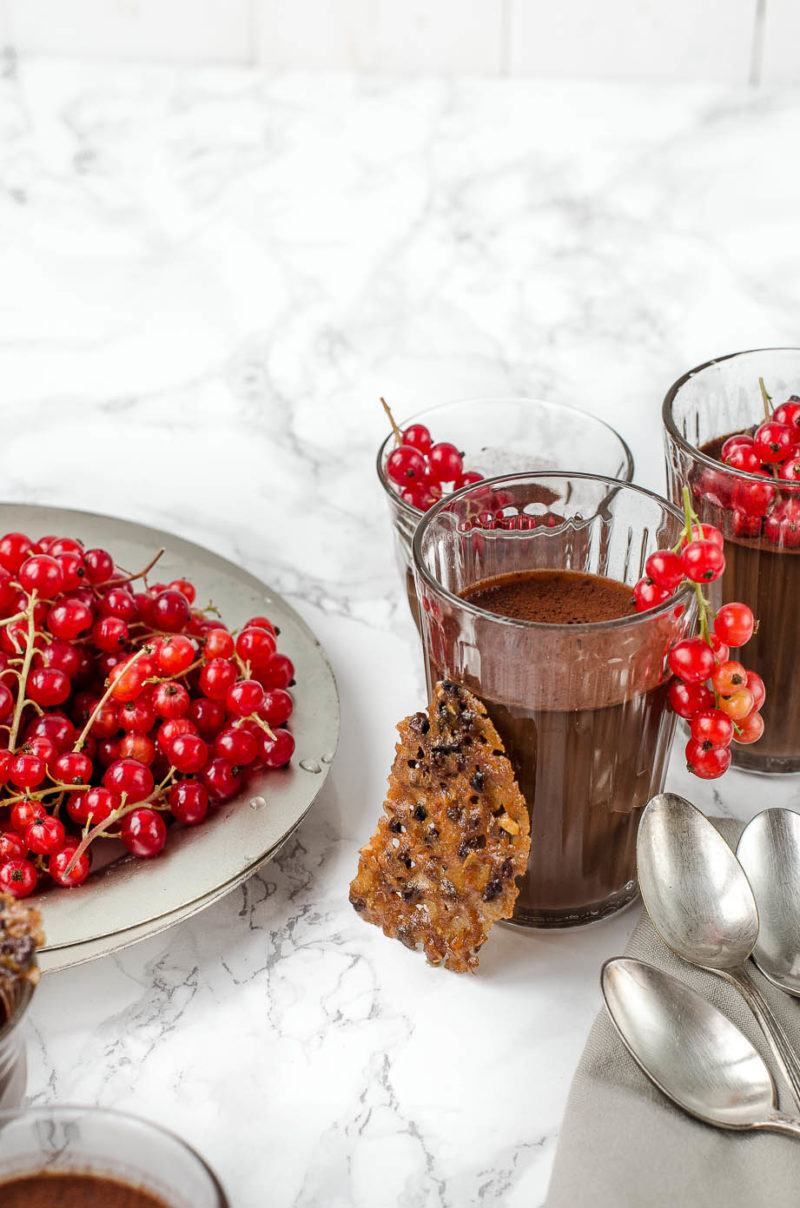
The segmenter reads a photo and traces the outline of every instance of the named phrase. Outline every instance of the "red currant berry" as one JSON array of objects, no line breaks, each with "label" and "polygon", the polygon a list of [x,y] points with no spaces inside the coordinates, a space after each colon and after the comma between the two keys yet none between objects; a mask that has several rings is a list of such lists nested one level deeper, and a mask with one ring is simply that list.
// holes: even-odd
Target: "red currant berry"
[{"label": "red currant berry", "polygon": [[63,672],[71,680],[77,675],[81,667],[81,653],[74,645],[60,638],[54,638],[50,643],[34,656],[33,667],[51,667]]},{"label": "red currant berry", "polygon": [[771,542],[784,548],[800,548],[800,504],[792,499],[781,501],[766,518],[764,522],[764,535]]},{"label": "red currant berry", "polygon": [[714,747],[706,748],[705,744],[692,739],[688,743],[686,749],[687,769],[701,779],[715,779],[722,775],[730,767],[731,756],[730,747]]},{"label": "red currant berry", "polygon": [[775,423],[788,426],[796,430],[795,435],[800,435],[800,401],[796,396],[792,396],[789,400],[775,408],[772,418]]},{"label": "red currant berry", "polygon": [[174,681],[166,681],[158,684],[153,697],[153,707],[157,715],[164,719],[171,719],[184,716],[189,708],[190,700],[189,693],[181,684]]},{"label": "red currant berry", "polygon": [[714,655],[707,643],[699,638],[689,638],[678,642],[669,652],[668,661],[670,668],[675,675],[691,683],[702,683],[710,677],[716,666]]},{"label": "red currant berry", "polygon": [[749,473],[757,473],[761,468],[761,459],[757,453],[755,447],[751,445],[740,445],[736,447],[723,459],[725,464],[737,471]]},{"label": "red currant berry", "polygon": [[226,697],[226,706],[229,713],[238,717],[246,717],[255,712],[262,706],[264,699],[264,690],[261,684],[252,679],[238,680],[228,690]]},{"label": "red currant berry", "polygon": [[32,723],[27,732],[26,737],[41,736],[51,738],[59,753],[63,753],[73,745],[76,737],[76,730],[72,723],[60,712],[55,710],[38,718]]},{"label": "red currant berry", "polygon": [[168,632],[177,632],[184,629],[190,618],[190,606],[183,592],[167,589],[160,592],[152,602],[150,610],[150,620],[154,628],[164,630]]},{"label": "red currant berry", "polygon": [[389,454],[386,464],[386,473],[390,480],[399,486],[406,486],[423,478],[427,469],[425,459],[418,450],[409,446],[400,445]]},{"label": "red currant berry", "polygon": [[294,683],[294,665],[287,656],[275,653],[272,657],[263,671],[259,671],[257,677],[265,689],[281,688],[286,689]]},{"label": "red currant berry", "polygon": [[120,794],[103,786],[96,786],[88,790],[83,794],[75,794],[82,799],[79,807],[75,806],[76,810],[79,808],[81,816],[74,818],[84,826],[87,822],[92,826],[100,825],[108,820],[111,815],[121,806],[122,802]]},{"label": "red currant berry", "polygon": [[54,706],[65,702],[71,694],[71,684],[69,679],[63,672],[53,668],[43,668],[30,672],[27,683],[27,694],[31,700],[42,706]]},{"label": "red currant berry", "polygon": [[32,754],[17,754],[12,761],[10,768],[10,780],[19,787],[27,789],[36,787],[44,780],[46,773],[46,766],[44,760]]},{"label": "red currant berry", "polygon": [[107,582],[112,576],[114,572],[114,563],[110,555],[104,549],[96,548],[85,551],[84,560],[86,571],[86,577],[92,585],[98,586]]},{"label": "red currant berry", "polygon": [[760,536],[764,519],[760,516],[752,516],[740,509],[734,509],[733,514],[732,527],[734,535],[740,537],[755,537]]},{"label": "red currant berry", "polygon": [[241,770],[226,759],[217,756],[209,762],[201,773],[201,777],[210,797],[214,800],[224,801],[235,795],[242,783],[242,775]]},{"label": "red currant berry", "polygon": [[0,832],[0,864],[10,859],[24,859],[28,853],[28,849],[22,837],[18,834],[12,831]]},{"label": "red currant berry", "polygon": [[463,472],[463,463],[461,455],[453,444],[443,442],[432,446],[428,454],[428,472],[431,478],[437,483],[452,482],[460,477]]},{"label": "red currant berry", "polygon": [[752,436],[747,434],[737,434],[726,439],[721,448],[720,455],[720,459],[725,463],[735,448],[739,447],[753,449],[754,445]]},{"label": "red currant berry", "polygon": [[254,761],[259,752],[259,742],[254,735],[244,728],[229,728],[219,732],[214,741],[214,754],[227,760],[233,765],[241,767],[248,765]]},{"label": "red currant berry", "polygon": [[273,637],[277,637],[280,631],[266,616],[256,616],[247,620],[242,628],[244,629],[251,628],[261,628],[265,629],[273,635]]},{"label": "red currant berry", "polygon": [[719,610],[714,623],[715,632],[722,641],[735,648],[745,645],[750,639],[754,633],[755,620],[751,609],[746,605],[736,602],[723,605]]},{"label": "red currant berry", "polygon": [[58,886],[68,888],[80,885],[87,879],[90,869],[90,854],[87,849],[74,861],[74,857],[78,845],[76,841],[68,839],[64,845],[50,856],[47,867],[48,873]]},{"label": "red currant berry", "polygon": [[206,816],[208,809],[209,797],[205,786],[196,780],[185,780],[178,782],[171,788],[168,799],[170,810],[176,820],[186,825],[194,825],[200,823]]},{"label": "red currant berry", "polygon": [[102,616],[109,617],[115,617],[128,623],[132,622],[137,619],[138,609],[133,594],[125,587],[111,587],[99,601],[99,610]]},{"label": "red currant berry", "polygon": [[200,672],[199,685],[202,692],[212,700],[224,700],[231,685],[236,681],[237,673],[234,664],[228,660],[216,658],[207,662]]},{"label": "red currant berry", "polygon": [[86,570],[83,556],[76,553],[62,553],[56,559],[63,573],[63,590],[71,591],[81,586],[86,577]]},{"label": "red currant berry", "polygon": [[118,726],[125,731],[146,734],[155,724],[155,713],[150,698],[143,693],[136,700],[124,702],[117,710]]},{"label": "red currant berry", "polygon": [[764,682],[762,678],[757,672],[747,670],[747,676],[746,685],[753,697],[754,706],[754,710],[757,711],[761,709],[764,703],[766,696],[766,691]]},{"label": "red currant berry", "polygon": [[156,656],[156,664],[161,673],[168,676],[179,675],[186,671],[195,659],[196,653],[195,648],[191,640],[184,635],[176,634],[160,644]]},{"label": "red currant berry", "polygon": [[133,759],[128,758],[118,760],[110,765],[104,774],[103,781],[104,786],[126,796],[128,802],[136,802],[144,800],[153,792],[154,784],[153,775],[150,768]]},{"label": "red currant berry", "polygon": [[183,734],[173,737],[166,749],[167,756],[172,765],[182,774],[194,774],[200,772],[208,761],[209,753],[207,745],[198,734]]},{"label": "red currant berry", "polygon": [[168,590],[178,592],[182,594],[190,605],[196,600],[196,590],[194,586],[190,581],[183,579],[178,579],[171,582],[166,586]]},{"label": "red currant berry", "polygon": [[479,472],[471,470],[463,471],[461,476],[454,481],[454,489],[460,489],[465,486],[472,485],[482,481],[484,476]]},{"label": "red currant berry", "polygon": [[730,654],[730,650],[726,643],[722,642],[715,632],[709,635],[709,643],[718,665],[729,660]]},{"label": "red currant berry", "polygon": [[14,706],[15,701],[11,691],[5,684],[0,683],[0,722],[4,722],[11,716]]},{"label": "red currant berry", "polygon": [[52,599],[64,589],[64,576],[62,568],[56,559],[46,554],[38,554],[30,557],[23,563],[18,573],[18,579],[23,589],[30,594],[35,591],[41,598]]},{"label": "red currant berry", "polygon": [[47,614],[47,627],[52,635],[68,640],[73,640],[89,629],[92,623],[93,616],[92,609],[82,601],[72,598],[59,601],[50,607]]},{"label": "red currant berry", "polygon": [[26,829],[23,838],[30,852],[40,855],[51,855],[63,845],[65,837],[64,827],[60,820],[50,815],[46,815],[32,821]]},{"label": "red currant berry", "polygon": [[750,715],[754,710],[754,701],[753,696],[748,687],[744,687],[728,696],[721,696],[719,702],[719,708],[738,723]]},{"label": "red currant berry", "polygon": [[223,702],[212,700],[206,697],[198,697],[192,701],[186,716],[196,727],[199,734],[207,741],[212,740],[225,724],[227,715]]},{"label": "red currant berry", "polygon": [[266,630],[254,627],[247,627],[239,634],[236,640],[236,652],[242,661],[250,664],[253,669],[260,670],[266,668],[275,652],[276,646],[274,636]]},{"label": "red currant berry", "polygon": [[93,767],[91,759],[85,753],[71,751],[58,756],[54,763],[53,771],[58,781],[65,784],[88,784],[92,775]]},{"label": "red currant berry", "polygon": [[97,739],[113,738],[117,733],[119,728],[118,711],[114,702],[109,700],[99,707],[91,726],[91,732]]},{"label": "red currant berry", "polygon": [[734,732],[733,721],[720,709],[713,708],[700,711],[691,721],[690,730],[692,738],[700,743],[716,747],[724,747],[730,745]]},{"label": "red currant berry", "polygon": [[262,706],[258,711],[259,715],[271,726],[282,726],[289,718],[293,711],[293,699],[288,692],[282,689],[274,689],[265,692]]},{"label": "red currant berry", "polygon": [[649,556],[645,564],[645,573],[657,586],[673,591],[679,586],[684,577],[684,571],[682,559],[678,554],[671,550],[657,550]]},{"label": "red currant berry", "polygon": [[12,532],[4,535],[0,540],[0,564],[14,575],[18,571],[27,558],[33,554],[33,545],[27,535],[16,532]]},{"label": "red currant berry", "polygon": [[112,686],[112,696],[114,700],[124,702],[137,699],[143,690],[148,676],[147,668],[142,665],[144,660],[140,659],[134,662],[130,660],[119,664],[112,668],[109,677],[109,681]]},{"label": "red currant berry", "polygon": [[120,834],[121,841],[131,853],[139,858],[150,858],[160,853],[166,842],[167,829],[163,818],[155,810],[144,807],[132,811],[123,819]]},{"label": "red currant berry", "polygon": [[202,655],[205,660],[210,660],[216,658],[229,659],[233,656],[235,648],[234,639],[227,630],[220,628],[214,628],[207,631],[204,637],[202,645]]},{"label": "red currant berry", "polygon": [[784,462],[779,468],[778,477],[782,480],[796,482],[800,480],[800,453],[795,452],[795,454]]},{"label": "red currant berry", "polygon": [[734,735],[734,741],[744,745],[750,744],[757,741],[762,736],[764,729],[764,722],[761,713],[755,710],[746,717],[737,722],[737,730]]},{"label": "red currant berry", "polygon": [[115,745],[114,758],[129,758],[148,766],[152,765],[157,753],[156,743],[146,734],[133,731],[126,734]]},{"label": "red currant berry", "polygon": [[44,817],[47,813],[40,801],[26,800],[15,803],[12,807],[10,820],[13,830],[23,834],[34,819]]},{"label": "red currant berry", "polygon": [[762,517],[766,515],[775,497],[775,488],[772,484],[774,480],[765,473],[754,472],[764,481],[737,481],[734,488],[733,499],[734,508],[742,511],[752,517]]},{"label": "red currant berry", "polygon": [[725,568],[725,558],[719,546],[708,540],[690,542],[683,550],[682,560],[686,575],[692,582],[705,583],[714,581],[721,576]]},{"label": "red currant berry", "polygon": [[714,690],[724,696],[727,696],[746,686],[747,673],[744,667],[736,661],[730,660],[714,668],[711,677]]},{"label": "red currant berry", "polygon": [[772,421],[768,421],[761,425],[754,434],[754,448],[757,455],[763,463],[772,464],[782,461],[790,455],[794,442],[794,434],[791,428]]},{"label": "red currant berry", "polygon": [[660,604],[671,598],[672,591],[657,584],[648,578],[643,578],[633,587],[633,596],[637,612],[642,612]]},{"label": "red currant berry", "polygon": [[11,859],[0,865],[0,891],[5,892],[18,899],[23,898],[30,895],[36,886],[38,875],[35,866],[26,859]]},{"label": "red currant berry", "polygon": [[295,748],[295,741],[290,732],[284,729],[279,728],[274,731],[274,739],[264,732],[261,745],[261,760],[268,769],[275,769],[283,767],[289,763]]},{"label": "red currant berry", "polygon": [[402,445],[415,449],[424,456],[429,452],[433,444],[430,432],[427,427],[421,424],[412,424],[402,433]]}]

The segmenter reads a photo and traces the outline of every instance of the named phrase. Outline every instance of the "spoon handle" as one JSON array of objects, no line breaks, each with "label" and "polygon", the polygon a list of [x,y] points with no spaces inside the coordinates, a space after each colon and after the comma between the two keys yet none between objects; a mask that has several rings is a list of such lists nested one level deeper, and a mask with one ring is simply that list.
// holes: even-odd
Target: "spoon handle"
[{"label": "spoon handle", "polygon": [[777,1019],[746,968],[742,966],[727,973],[727,977],[737,986],[757,1020],[784,1075],[790,1085],[795,1104],[800,1110],[800,1062],[781,1024]]},{"label": "spoon handle", "polygon": [[800,1120],[782,1113],[774,1113],[764,1121],[754,1126],[758,1128],[800,1138]]}]

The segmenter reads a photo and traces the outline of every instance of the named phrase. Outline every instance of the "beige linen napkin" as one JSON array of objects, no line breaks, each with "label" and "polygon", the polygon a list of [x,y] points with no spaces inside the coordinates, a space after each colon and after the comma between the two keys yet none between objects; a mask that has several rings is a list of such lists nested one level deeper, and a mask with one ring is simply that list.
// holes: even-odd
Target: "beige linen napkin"
[{"label": "beige linen napkin", "polygon": [[[767,1133],[733,1133],[702,1124],[676,1108],[643,1075],[622,1044],[604,1008],[594,1023],[571,1088],[545,1208],[770,1208],[800,1208],[800,1140]],[[667,950],[644,913],[625,952],[672,973],[698,991],[736,1023],[758,1048],[773,1074],[783,1110],[794,1113],[793,1103],[757,1024],[737,991],[718,977],[691,967]],[[800,1051],[800,1002],[771,986],[749,962],[754,978],[796,1047]],[[712,819],[734,847],[743,824]]]}]

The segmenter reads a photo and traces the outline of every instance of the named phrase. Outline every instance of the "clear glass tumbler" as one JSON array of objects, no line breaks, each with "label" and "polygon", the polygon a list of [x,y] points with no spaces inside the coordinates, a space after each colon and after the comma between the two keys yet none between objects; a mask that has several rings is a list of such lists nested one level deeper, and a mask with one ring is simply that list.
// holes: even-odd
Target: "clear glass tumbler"
[{"label": "clear glass tumbler", "polygon": [[[800,624],[797,611],[800,598],[800,489],[792,484],[729,469],[716,459],[725,436],[750,430],[765,420],[759,380],[762,376],[776,406],[800,390],[800,348],[757,349],[727,356],[692,369],[670,388],[663,405],[669,495],[679,504],[684,485],[690,488],[693,506],[700,518],[722,529],[726,540],[726,569],[721,580],[709,587],[713,605],[735,600],[748,604],[759,621],[758,631],[741,653],[744,663],[763,677],[767,696],[762,711],[765,727],[762,737],[751,746],[731,745],[735,767],[774,774],[800,771]],[[796,515],[798,524],[779,521],[783,513]]]},{"label": "clear glass tumbler", "polygon": [[36,987],[27,980],[15,984],[13,994],[13,1007],[10,1016],[0,1028],[0,1109],[16,1107],[21,1103],[25,1093],[27,1078],[27,1054],[24,1030],[24,1020]]},{"label": "clear glass tumbler", "polygon": [[[694,615],[694,599],[688,588],[653,610],[600,622],[557,624],[512,619],[478,608],[461,595],[474,585],[499,576],[535,570],[567,570],[599,575],[633,586],[653,549],[676,544],[683,522],[676,508],[648,491],[605,478],[584,475],[535,473],[505,477],[464,489],[437,504],[422,518],[412,543],[428,688],[445,677],[464,685],[482,699],[502,739],[531,814],[532,850],[512,920],[531,927],[563,927],[591,922],[624,907],[637,893],[635,847],[639,816],[650,797],[662,790],[676,718],[667,704],[668,648],[685,635]],[[519,525],[514,516],[532,517],[533,528],[483,529],[479,515],[486,510],[487,490],[503,503],[504,524]]]},{"label": "clear glass tumbler", "polygon": [[[510,398],[483,398],[450,402],[429,408],[404,419],[399,425],[401,431],[418,422],[428,427],[435,441],[450,442],[464,453],[465,468],[481,473],[485,478],[510,473],[559,469],[598,474],[628,482],[633,479],[634,467],[632,455],[623,438],[608,424],[578,409],[524,397]],[[386,461],[396,443],[391,433],[378,450],[377,471],[386,494],[392,522],[397,563],[404,582],[412,615],[418,624],[417,606],[412,569],[412,539],[422,512],[403,500],[385,472]]]},{"label": "clear glass tumbler", "polygon": [[4,1204],[3,1186],[23,1177],[43,1172],[52,1174],[87,1173],[119,1181],[154,1196],[170,1208],[229,1208],[229,1202],[214,1173],[197,1153],[176,1135],[136,1116],[108,1109],[68,1105],[54,1105],[14,1111],[0,1111],[0,1204]]}]

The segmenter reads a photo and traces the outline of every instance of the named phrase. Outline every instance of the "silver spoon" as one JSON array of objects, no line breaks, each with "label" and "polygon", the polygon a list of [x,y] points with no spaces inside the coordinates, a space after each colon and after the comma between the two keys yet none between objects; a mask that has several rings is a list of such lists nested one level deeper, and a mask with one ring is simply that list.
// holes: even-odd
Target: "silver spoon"
[{"label": "silver spoon", "polygon": [[705,816],[677,794],[666,793],[655,796],[643,812],[637,839],[638,876],[642,897],[654,926],[668,947],[689,963],[716,973],[735,986],[742,994],[756,1018],[790,1086],[796,1104],[800,1107],[800,1063],[784,1030],[765,1001],[746,964],[759,935],[759,917],[754,895],[746,876],[733,851]]},{"label": "silver spoon", "polygon": [[709,1124],[730,1129],[761,1129],[800,1137],[800,1121],[778,1111],[774,1084],[764,1060],[743,1033],[723,1014],[692,989],[670,975],[650,965],[631,958],[617,958],[605,963],[601,973],[601,987],[611,1019],[631,1055],[654,1084],[683,1110]]},{"label": "silver spoon", "polygon": [[749,823],[742,834],[737,849],[737,856],[744,869],[755,895],[760,921],[759,935],[752,956],[767,980],[789,994],[800,997],[800,814],[787,809],[774,808],[763,811]]}]

